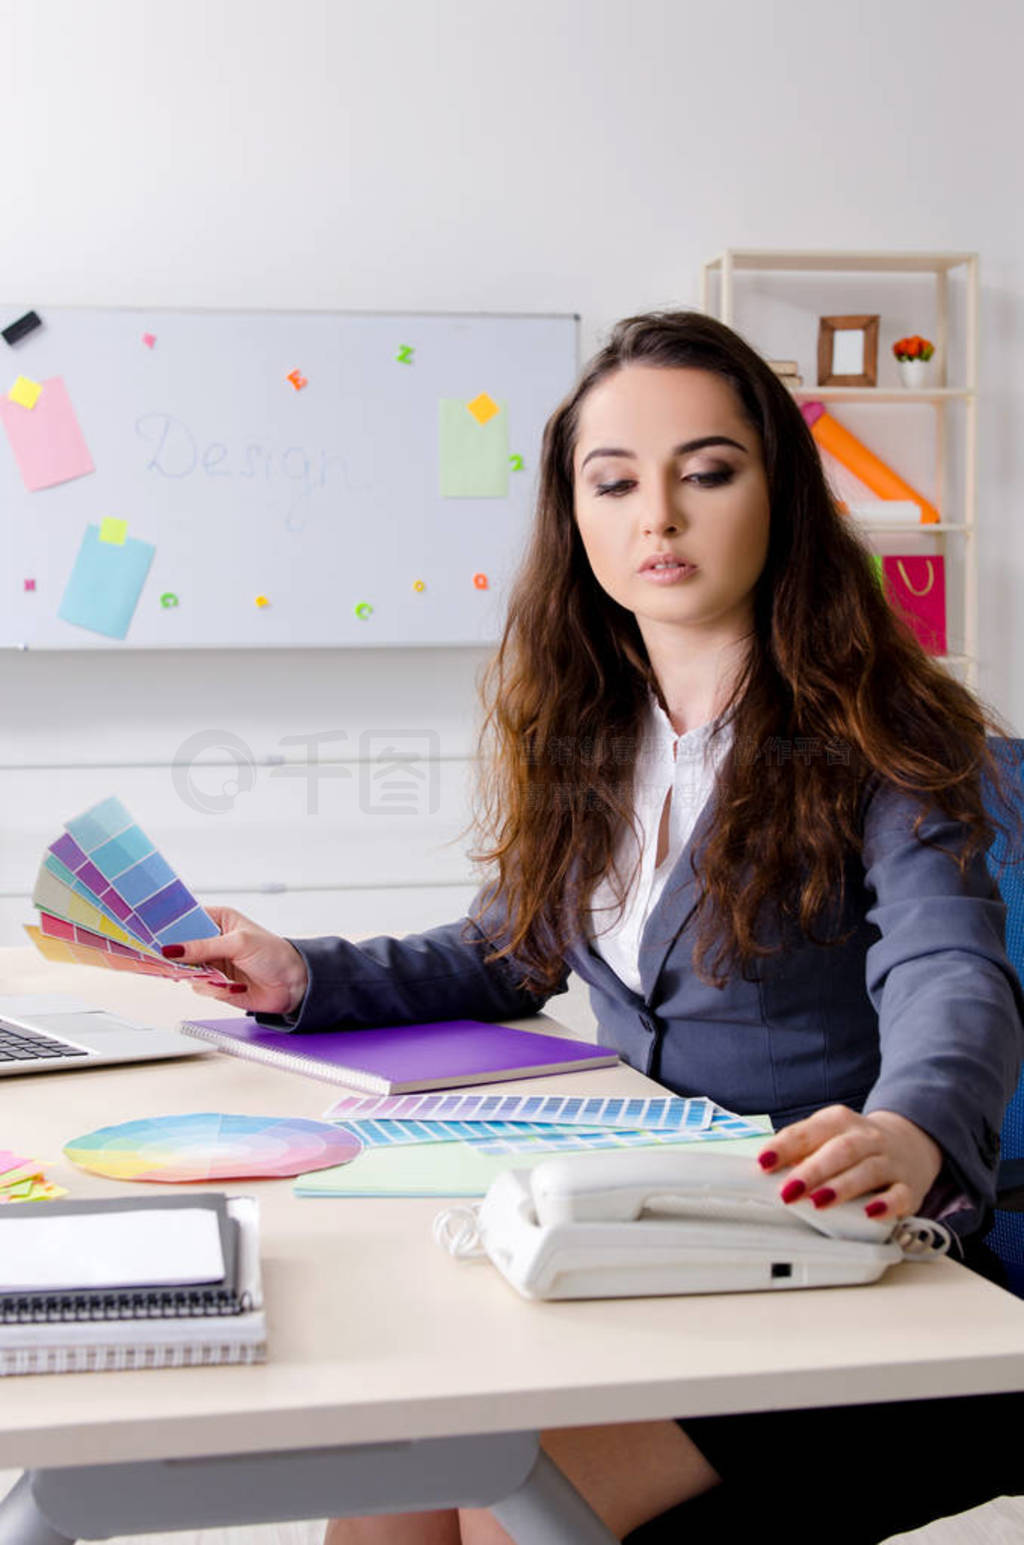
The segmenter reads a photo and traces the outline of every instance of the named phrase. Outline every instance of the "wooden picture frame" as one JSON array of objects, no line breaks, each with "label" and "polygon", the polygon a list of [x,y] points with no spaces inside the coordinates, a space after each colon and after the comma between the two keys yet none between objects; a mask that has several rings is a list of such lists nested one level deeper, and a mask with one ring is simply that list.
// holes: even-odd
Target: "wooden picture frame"
[{"label": "wooden picture frame", "polygon": [[[818,386],[873,387],[877,385],[877,366],[879,315],[848,315],[844,316],[824,316],[819,319],[818,358]],[[859,365],[859,369],[849,367]]]}]

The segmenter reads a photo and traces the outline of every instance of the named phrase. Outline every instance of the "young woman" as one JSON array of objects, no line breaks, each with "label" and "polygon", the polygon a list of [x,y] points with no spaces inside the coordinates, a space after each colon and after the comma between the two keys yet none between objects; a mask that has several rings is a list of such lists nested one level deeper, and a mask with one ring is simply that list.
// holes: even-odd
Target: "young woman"
[{"label": "young woman", "polygon": [[[771,1112],[775,1133],[758,1157],[765,1168],[792,1166],[784,1198],[808,1192],[817,1207],[860,1198],[872,1216],[937,1216],[967,1241],[989,1226],[1002,1113],[1016,1085],[1022,1057],[1021,989],[1003,951],[1003,911],[983,860],[994,830],[982,806],[982,779],[1001,787],[985,741],[995,720],[923,650],[885,602],[866,549],[828,491],[815,444],[793,399],[754,351],[722,323],[685,311],[624,320],[546,426],[535,529],[485,687],[484,860],[493,873],[466,920],[406,939],[284,941],[230,910],[214,912],[223,937],[174,949],[188,961],[213,961],[236,980],[229,1001],[293,1029],[529,1014],[563,988],[571,968],[589,984],[601,1040],[674,1091],[709,1095],[736,1112]],[[944,1401],[558,1431],[544,1445],[618,1536],[648,1538],[707,1516],[738,1520],[749,1495],[761,1522],[767,1487],[793,1477],[788,1520],[812,1519],[814,1480],[835,1500],[839,1474],[851,1479],[828,1538],[867,1541],[1016,1487],[992,1468],[991,1402]],[[487,1512],[452,1512],[333,1522],[327,1540],[419,1545],[494,1545],[508,1538]],[[945,1494],[922,1485],[940,1427],[970,1404],[957,1426],[957,1453],[976,1435],[980,1454]],[[922,1482],[870,1498],[871,1475]]]}]

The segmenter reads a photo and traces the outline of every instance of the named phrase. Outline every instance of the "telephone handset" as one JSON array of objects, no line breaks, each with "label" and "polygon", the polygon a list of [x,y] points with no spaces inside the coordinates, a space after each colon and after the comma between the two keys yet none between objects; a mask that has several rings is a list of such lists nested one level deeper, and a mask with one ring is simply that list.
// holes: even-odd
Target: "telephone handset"
[{"label": "telephone handset", "polygon": [[518,1292],[533,1298],[580,1298],[741,1291],[863,1283],[875,1280],[892,1264],[907,1257],[933,1256],[947,1252],[953,1238],[943,1225],[928,1219],[874,1220],[864,1215],[863,1198],[819,1211],[806,1198],[786,1205],[778,1195],[786,1170],[761,1173],[752,1157],[679,1149],[588,1152],[546,1160],[531,1170],[507,1170],[494,1179],[482,1203],[474,1209],[452,1209],[435,1219],[435,1237],[455,1255],[486,1254]]}]

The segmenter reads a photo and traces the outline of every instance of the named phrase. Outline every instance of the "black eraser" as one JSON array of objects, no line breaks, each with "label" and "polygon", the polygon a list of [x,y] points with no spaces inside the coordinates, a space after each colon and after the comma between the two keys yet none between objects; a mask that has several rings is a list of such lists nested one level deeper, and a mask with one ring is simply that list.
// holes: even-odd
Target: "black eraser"
[{"label": "black eraser", "polygon": [[2,330],[2,336],[9,346],[18,342],[29,333],[42,325],[41,319],[35,311],[29,311],[20,318]]}]

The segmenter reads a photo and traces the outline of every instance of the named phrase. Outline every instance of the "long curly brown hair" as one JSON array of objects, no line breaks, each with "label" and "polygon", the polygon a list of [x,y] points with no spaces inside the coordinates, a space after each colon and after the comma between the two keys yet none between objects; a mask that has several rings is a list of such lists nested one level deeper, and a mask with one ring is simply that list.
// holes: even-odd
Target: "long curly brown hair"
[{"label": "long curly brown hair", "polygon": [[699,881],[694,965],[703,980],[723,986],[729,974],[780,948],[777,934],[761,927],[768,915],[791,919],[809,938],[832,944],[827,919],[842,896],[847,863],[861,850],[864,798],[879,779],[921,799],[939,810],[964,827],[964,843],[954,855],[962,870],[992,842],[996,828],[983,806],[982,783],[987,777],[1010,818],[1011,804],[986,734],[1007,734],[995,715],[928,655],[883,597],[867,546],[828,489],[816,444],[793,397],[759,355],[733,330],[699,312],[660,312],[623,319],[545,426],[533,535],[512,591],[503,637],[482,681],[484,715],[477,825],[485,845],[473,858],[496,867],[484,905],[500,904],[507,916],[505,938],[490,958],[512,957],[529,988],[550,991],[564,969],[564,950],[587,932],[589,900],[596,884],[607,876],[621,905],[633,876],[619,877],[612,863],[624,828],[633,829],[633,775],[650,693],[660,694],[635,617],[608,596],[591,572],[575,520],[573,460],[582,402],[599,381],[630,364],[711,371],[729,382],[761,444],[770,497],[769,551],[754,594],[755,630],[747,661],[718,722],[733,724],[733,745],[717,777],[715,819],[707,843],[690,860]]}]

